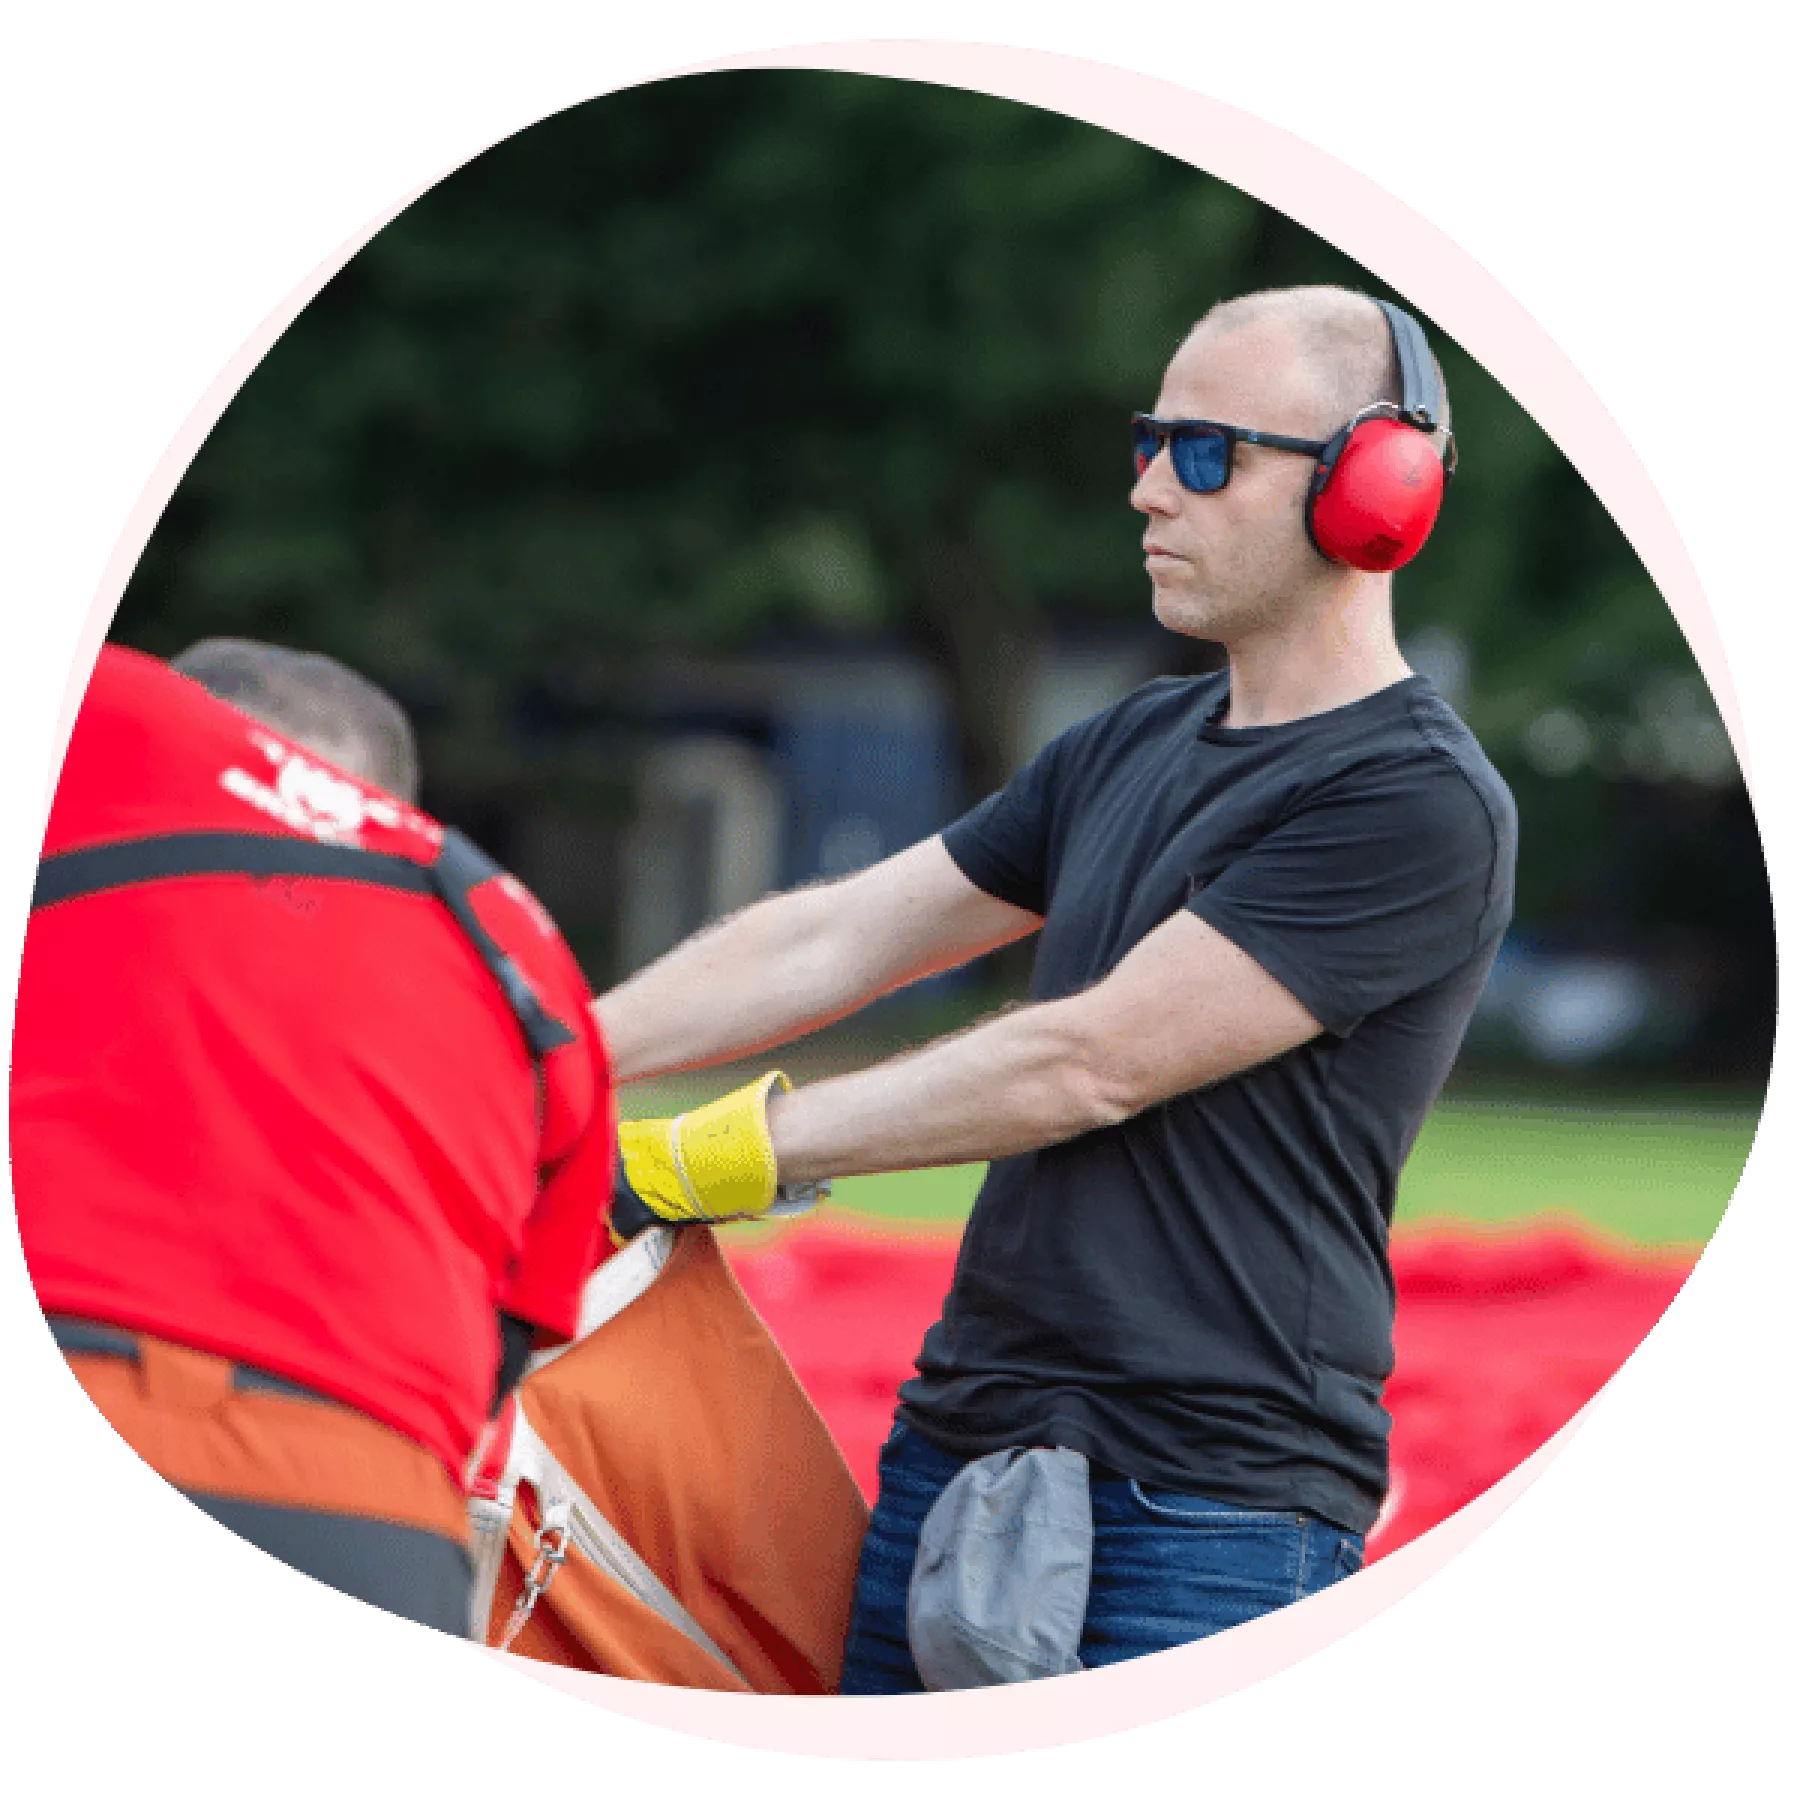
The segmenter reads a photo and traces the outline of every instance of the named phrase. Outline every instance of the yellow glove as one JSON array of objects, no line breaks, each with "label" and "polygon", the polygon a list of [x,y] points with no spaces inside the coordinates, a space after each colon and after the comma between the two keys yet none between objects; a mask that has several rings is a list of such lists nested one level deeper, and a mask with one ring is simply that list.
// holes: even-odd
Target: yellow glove
[{"label": "yellow glove", "polygon": [[765,1111],[772,1090],[790,1091],[793,1083],[780,1071],[772,1071],[751,1084],[673,1119],[621,1122],[619,1129],[621,1175],[614,1206],[615,1231],[633,1209],[622,1203],[628,1194],[658,1219],[671,1223],[712,1222],[761,1217],[782,1196]]}]

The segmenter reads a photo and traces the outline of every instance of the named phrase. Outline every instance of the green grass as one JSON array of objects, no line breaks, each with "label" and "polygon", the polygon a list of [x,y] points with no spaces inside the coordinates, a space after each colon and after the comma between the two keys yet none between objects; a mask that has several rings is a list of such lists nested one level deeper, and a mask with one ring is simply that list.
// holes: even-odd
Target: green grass
[{"label": "green grass", "polygon": [[[1636,1109],[1559,1109],[1544,1105],[1446,1102],[1434,1110],[1404,1172],[1396,1217],[1397,1228],[1447,1222],[1500,1226],[1566,1223],[1642,1246],[1691,1246],[1703,1243],[1716,1230],[1748,1154],[1756,1120],[1750,1114]],[[958,1224],[965,1218],[980,1182],[979,1165],[839,1180],[832,1195],[836,1209],[896,1222]]]},{"label": "green grass", "polygon": [[1756,1122],[1754,1113],[1648,1107],[1558,1108],[1540,1101],[1527,1104],[1450,1102],[1435,1108],[1403,1174],[1396,1226],[1446,1220],[1503,1226],[1559,1218],[1643,1246],[1701,1245],[1718,1227],[1749,1153]]}]

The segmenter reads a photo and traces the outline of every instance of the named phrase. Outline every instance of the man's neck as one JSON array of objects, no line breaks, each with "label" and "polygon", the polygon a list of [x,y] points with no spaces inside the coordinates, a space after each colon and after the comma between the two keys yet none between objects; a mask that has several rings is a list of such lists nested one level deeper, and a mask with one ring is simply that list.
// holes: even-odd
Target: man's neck
[{"label": "man's neck", "polygon": [[1241,638],[1227,645],[1231,692],[1223,724],[1234,729],[1283,724],[1354,703],[1412,674],[1395,641],[1386,594],[1345,596],[1345,604]]}]

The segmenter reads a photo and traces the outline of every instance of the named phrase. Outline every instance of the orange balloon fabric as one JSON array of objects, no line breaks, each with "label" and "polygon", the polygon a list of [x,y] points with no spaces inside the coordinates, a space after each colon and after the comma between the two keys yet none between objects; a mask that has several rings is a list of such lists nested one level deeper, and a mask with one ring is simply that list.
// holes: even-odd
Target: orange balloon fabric
[{"label": "orange balloon fabric", "polygon": [[[764,1322],[746,1298],[709,1229],[691,1226],[679,1232],[669,1262],[646,1292],[522,1385],[519,1399],[530,1425],[557,1461],[732,1664],[727,1667],[572,1548],[511,1647],[515,1654],[630,1679],[721,1690],[823,1694],[836,1690],[867,1506],[844,1458]],[[536,1499],[521,1492],[490,1614],[488,1642],[499,1643],[533,1554]]]}]

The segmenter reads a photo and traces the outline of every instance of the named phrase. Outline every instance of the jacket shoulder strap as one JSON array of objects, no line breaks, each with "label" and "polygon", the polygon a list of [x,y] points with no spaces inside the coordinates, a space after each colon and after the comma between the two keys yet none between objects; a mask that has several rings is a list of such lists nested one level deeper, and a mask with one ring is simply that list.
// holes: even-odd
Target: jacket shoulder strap
[{"label": "jacket shoulder strap", "polygon": [[473,889],[502,873],[499,865],[459,832],[446,829],[438,856],[430,866],[386,853],[303,838],[228,831],[159,834],[58,853],[41,860],[32,895],[32,912],[107,890],[163,880],[217,874],[353,881],[433,897],[444,905],[502,989],[536,1060],[575,1040],[575,1034],[545,1008],[514,961],[483,927],[469,899]]}]

